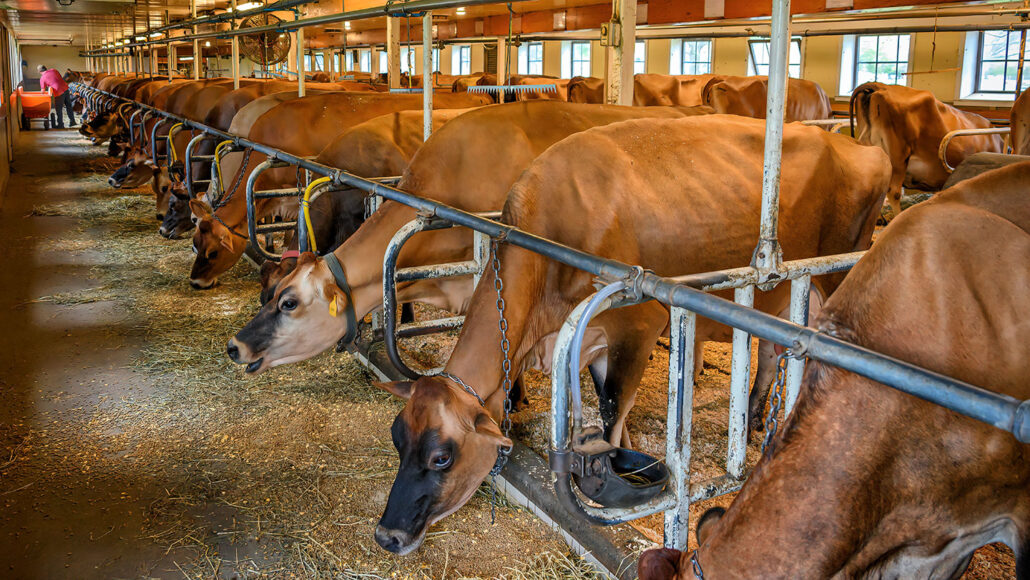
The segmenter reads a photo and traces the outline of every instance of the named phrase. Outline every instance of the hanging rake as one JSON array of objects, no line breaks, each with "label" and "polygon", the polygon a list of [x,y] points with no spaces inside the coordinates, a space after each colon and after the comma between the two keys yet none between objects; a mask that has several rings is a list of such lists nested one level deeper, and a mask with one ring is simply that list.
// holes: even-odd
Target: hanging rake
[{"label": "hanging rake", "polygon": [[468,87],[467,92],[498,93],[514,92],[517,93],[540,92],[549,92],[558,93],[557,85],[553,84],[535,84],[533,85],[480,85]]}]

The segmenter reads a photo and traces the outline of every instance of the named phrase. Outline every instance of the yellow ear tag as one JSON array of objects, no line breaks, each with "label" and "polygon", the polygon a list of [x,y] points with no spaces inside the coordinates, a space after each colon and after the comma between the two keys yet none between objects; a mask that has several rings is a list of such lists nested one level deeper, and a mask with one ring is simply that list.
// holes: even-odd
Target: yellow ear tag
[{"label": "yellow ear tag", "polygon": [[332,300],[329,304],[329,312],[333,317],[337,317],[339,313],[338,296],[334,296]]}]

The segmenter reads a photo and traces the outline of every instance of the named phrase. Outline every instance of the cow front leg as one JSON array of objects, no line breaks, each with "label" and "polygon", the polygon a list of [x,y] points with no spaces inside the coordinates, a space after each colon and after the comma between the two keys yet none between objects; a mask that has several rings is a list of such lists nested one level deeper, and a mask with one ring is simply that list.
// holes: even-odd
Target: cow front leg
[{"label": "cow front leg", "polygon": [[632,446],[626,422],[627,417],[635,402],[636,393],[651,354],[660,335],[667,324],[668,312],[655,302],[606,312],[597,319],[605,331],[608,345],[603,381],[595,381],[605,437],[612,445],[628,448]]},{"label": "cow front leg", "polygon": [[757,370],[749,398],[748,413],[748,424],[749,438],[752,433],[764,430],[764,412],[768,399],[771,385],[776,373],[776,355],[774,343],[764,340],[759,340],[757,355]]}]

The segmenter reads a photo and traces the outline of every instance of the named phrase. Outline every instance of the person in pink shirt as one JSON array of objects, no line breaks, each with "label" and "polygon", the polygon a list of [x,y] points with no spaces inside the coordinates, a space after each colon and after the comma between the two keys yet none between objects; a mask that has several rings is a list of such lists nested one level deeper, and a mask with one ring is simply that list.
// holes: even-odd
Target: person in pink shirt
[{"label": "person in pink shirt", "polygon": [[55,69],[48,69],[43,65],[39,65],[38,70],[41,74],[40,82],[41,90],[45,92],[48,88],[52,90],[54,104],[57,114],[57,123],[56,128],[63,129],[64,125],[63,117],[66,110],[72,127],[76,125],[67,84],[62,77],[59,71]]}]

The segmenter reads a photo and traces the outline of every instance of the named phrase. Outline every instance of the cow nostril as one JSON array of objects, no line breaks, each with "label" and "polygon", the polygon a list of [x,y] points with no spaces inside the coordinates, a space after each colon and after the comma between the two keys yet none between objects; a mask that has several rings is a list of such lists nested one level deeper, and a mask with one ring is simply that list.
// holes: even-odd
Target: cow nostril
[{"label": "cow nostril", "polygon": [[231,339],[228,343],[226,350],[229,357],[233,362],[238,362],[239,354],[239,348],[235,345]]}]

